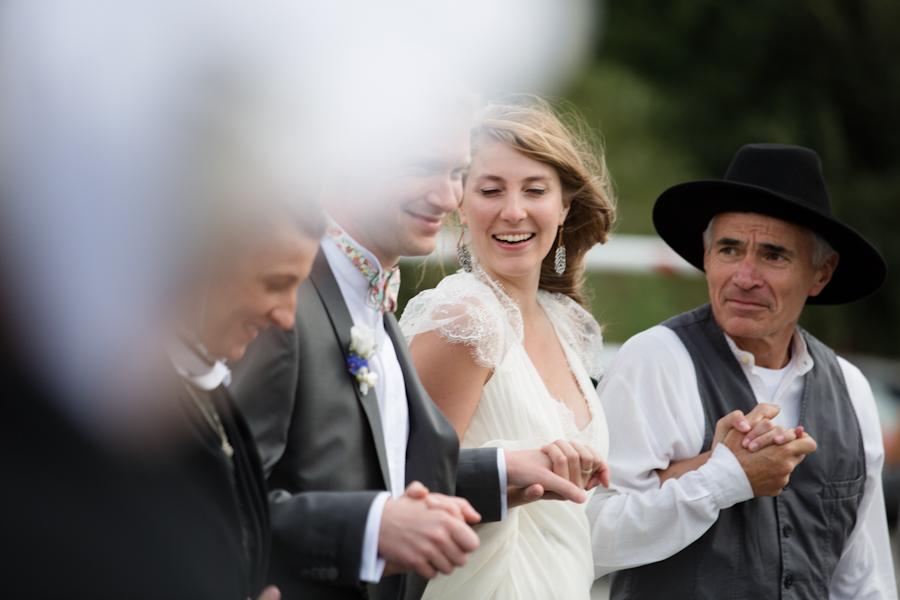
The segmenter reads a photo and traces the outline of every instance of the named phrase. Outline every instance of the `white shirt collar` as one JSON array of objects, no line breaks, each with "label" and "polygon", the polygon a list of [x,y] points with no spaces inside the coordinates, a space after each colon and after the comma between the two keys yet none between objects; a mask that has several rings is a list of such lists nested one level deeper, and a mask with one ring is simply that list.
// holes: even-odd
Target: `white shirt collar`
[{"label": "white shirt collar", "polygon": [[[331,268],[337,278],[341,278],[360,298],[368,298],[371,287],[369,280],[362,273],[350,260],[331,238],[326,234],[322,239],[321,247]],[[383,268],[379,261],[372,252],[360,244],[327,214],[325,215],[350,239],[363,257],[375,268],[378,273],[382,272]]]},{"label": "white shirt collar", "polygon": [[[806,343],[799,331],[795,328],[792,335],[791,342],[791,348],[792,354],[791,361],[798,370],[798,375],[803,375],[812,369],[814,365],[814,361],[808,351]],[[726,341],[738,362],[752,370],[755,366],[755,356],[751,353],[740,349],[728,334],[723,333]]]},{"label": "white shirt collar", "polygon": [[231,371],[222,361],[216,361],[213,365],[209,364],[193,351],[188,344],[179,339],[173,339],[167,346],[167,352],[170,360],[179,375],[194,386],[205,391],[210,391],[222,385],[228,386],[231,381]]}]

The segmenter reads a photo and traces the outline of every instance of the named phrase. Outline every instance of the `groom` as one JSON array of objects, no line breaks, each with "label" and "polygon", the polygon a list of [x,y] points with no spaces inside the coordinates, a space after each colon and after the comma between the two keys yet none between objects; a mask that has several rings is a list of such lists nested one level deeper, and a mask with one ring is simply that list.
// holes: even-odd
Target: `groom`
[{"label": "groom", "polygon": [[394,315],[401,256],[422,256],[433,252],[441,225],[460,202],[462,173],[469,161],[469,133],[475,105],[467,93],[449,81],[419,81],[416,93],[391,103],[393,116],[399,115],[398,102],[415,107],[390,121],[390,151],[365,153],[365,137],[388,119],[356,119],[361,130],[355,142],[347,145],[342,166],[327,174],[320,200],[332,219],[308,281],[299,287],[297,321],[291,332],[267,331],[236,367],[233,389],[254,432],[267,473],[273,529],[271,578],[286,598],[420,598],[428,579],[465,564],[467,554],[478,546],[478,537],[465,522],[498,521],[512,504],[539,499],[545,491],[581,502],[583,490],[553,474],[548,457],[539,451],[511,452],[490,448],[460,451],[456,433],[422,388]]}]

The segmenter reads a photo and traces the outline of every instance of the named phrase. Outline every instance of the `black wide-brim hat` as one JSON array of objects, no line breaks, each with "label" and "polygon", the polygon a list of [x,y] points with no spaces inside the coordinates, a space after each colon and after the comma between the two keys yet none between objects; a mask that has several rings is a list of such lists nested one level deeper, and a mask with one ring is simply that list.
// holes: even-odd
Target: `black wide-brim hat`
[{"label": "black wide-brim hat", "polygon": [[803,147],[771,144],[751,144],[739,149],[723,180],[705,180],[689,182],[673,186],[659,196],[653,209],[653,221],[657,231],[666,243],[695,267],[703,270],[703,234],[713,216],[726,212],[751,212],[770,216],[806,227],[824,237],[839,254],[839,262],[832,279],[818,296],[808,297],[807,304],[844,304],[864,298],[878,290],[886,279],[887,266],[879,251],[854,229],[834,217],[819,157],[814,151]]}]

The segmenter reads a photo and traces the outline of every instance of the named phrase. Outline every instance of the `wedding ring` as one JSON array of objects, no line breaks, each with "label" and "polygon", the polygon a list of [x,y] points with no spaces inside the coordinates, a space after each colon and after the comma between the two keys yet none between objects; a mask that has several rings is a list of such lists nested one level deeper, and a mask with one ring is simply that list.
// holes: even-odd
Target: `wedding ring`
[{"label": "wedding ring", "polygon": [[591,475],[593,472],[593,470],[581,470],[581,474],[586,476],[587,475]]}]

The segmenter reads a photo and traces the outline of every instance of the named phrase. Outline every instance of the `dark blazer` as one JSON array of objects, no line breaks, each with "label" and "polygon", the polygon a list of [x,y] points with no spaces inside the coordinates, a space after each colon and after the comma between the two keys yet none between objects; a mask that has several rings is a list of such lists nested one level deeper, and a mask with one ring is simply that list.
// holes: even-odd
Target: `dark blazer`
[{"label": "dark blazer", "polygon": [[[380,413],[374,389],[363,397],[347,367],[352,320],[331,269],[320,250],[308,281],[299,287],[296,325],[291,331],[267,330],[235,367],[231,389],[254,432],[267,473],[273,533],[270,579],[281,588],[285,599],[365,597],[419,599],[427,581],[415,575],[386,577],[376,586],[362,584],[359,579],[364,531],[370,505],[377,493],[390,487]],[[494,449],[459,450],[456,432],[428,396],[418,378],[394,315],[385,315],[385,327],[392,340],[405,378],[410,423],[406,471],[406,483],[418,480],[432,491],[465,496],[487,521],[500,519],[499,477]]]},{"label": "dark blazer", "polygon": [[[3,598],[68,599],[130,598],[137,599],[245,600],[243,576],[236,568],[227,532],[210,508],[215,501],[211,491],[184,475],[185,447],[174,448],[172,454],[124,455],[98,443],[67,419],[38,382],[9,364],[0,364],[0,488],[0,539],[5,549],[0,565],[0,594]],[[177,393],[176,387],[165,387],[163,393]]]},{"label": "dark blazer", "polygon": [[271,537],[266,484],[253,436],[225,387],[221,385],[210,392],[195,390],[196,394],[212,402],[218,413],[226,435],[234,452],[230,459],[223,453],[219,436],[206,421],[192,398],[185,391],[182,400],[197,443],[185,449],[185,455],[181,465],[190,481],[208,493],[211,500],[207,508],[208,516],[215,520],[221,531],[223,549],[227,551],[233,562],[231,567],[239,599],[256,598],[266,585]]}]

